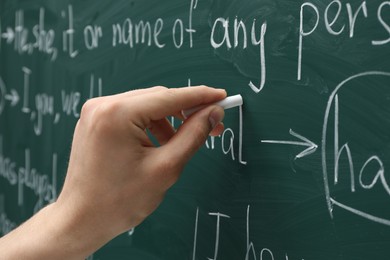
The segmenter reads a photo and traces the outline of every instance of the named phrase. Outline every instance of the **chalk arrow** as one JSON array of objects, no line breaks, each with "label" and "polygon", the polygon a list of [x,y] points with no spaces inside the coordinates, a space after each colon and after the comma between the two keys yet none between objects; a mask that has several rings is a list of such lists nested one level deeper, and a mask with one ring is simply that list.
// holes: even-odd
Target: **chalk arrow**
[{"label": "chalk arrow", "polygon": [[14,41],[15,35],[15,34],[12,28],[8,27],[7,28],[7,32],[2,33],[2,38],[6,39],[8,44],[12,43],[13,39]]},{"label": "chalk arrow", "polygon": [[11,106],[13,107],[17,105],[19,101],[19,96],[16,90],[12,89],[10,94],[5,95],[5,99],[11,102]]},{"label": "chalk arrow", "polygon": [[289,133],[293,136],[301,140],[302,141],[286,141],[268,140],[264,140],[260,141],[263,143],[280,144],[288,145],[301,146],[308,147],[305,150],[298,154],[295,158],[296,159],[302,158],[309,155],[313,153],[317,150],[318,147],[319,146],[308,139],[296,133],[291,129],[290,129]]}]

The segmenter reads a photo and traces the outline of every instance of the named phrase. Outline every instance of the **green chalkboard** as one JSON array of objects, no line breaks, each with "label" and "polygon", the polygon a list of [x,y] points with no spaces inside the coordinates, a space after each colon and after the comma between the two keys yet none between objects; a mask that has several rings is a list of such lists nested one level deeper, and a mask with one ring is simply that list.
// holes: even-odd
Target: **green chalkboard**
[{"label": "green chalkboard", "polygon": [[[187,166],[179,182],[170,189],[164,202],[143,224],[113,240],[89,259],[130,259],[199,260],[203,259],[260,260],[390,259],[390,2],[381,0],[364,1],[314,0],[302,1],[280,0],[135,0],[97,1],[1,0],[0,8],[0,235],[4,235],[58,196],[66,171],[73,131],[83,103],[89,98],[157,85],[184,87],[203,84],[225,88],[229,95],[240,94],[244,97],[244,106],[226,111],[225,132],[219,137],[211,138]],[[180,122],[173,118],[171,122],[177,126]]]}]

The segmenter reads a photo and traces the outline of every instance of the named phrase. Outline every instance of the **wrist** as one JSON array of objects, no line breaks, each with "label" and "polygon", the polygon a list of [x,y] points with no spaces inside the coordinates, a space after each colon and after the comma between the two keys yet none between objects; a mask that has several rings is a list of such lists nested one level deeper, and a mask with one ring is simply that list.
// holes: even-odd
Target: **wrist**
[{"label": "wrist", "polygon": [[104,229],[92,220],[94,218],[85,212],[78,212],[56,202],[46,208],[46,219],[51,222],[49,229],[51,241],[56,244],[52,247],[57,249],[55,250],[60,253],[56,259],[84,259],[86,258],[101,247],[110,240],[113,239],[108,234],[104,233]]},{"label": "wrist", "polygon": [[26,222],[9,234],[0,240],[0,247],[3,259],[26,259],[30,260],[41,259],[76,259],[84,259],[106,243],[109,239],[102,236],[96,236],[96,230],[91,230],[91,227],[79,221],[79,219],[57,203],[53,203],[44,208]]}]

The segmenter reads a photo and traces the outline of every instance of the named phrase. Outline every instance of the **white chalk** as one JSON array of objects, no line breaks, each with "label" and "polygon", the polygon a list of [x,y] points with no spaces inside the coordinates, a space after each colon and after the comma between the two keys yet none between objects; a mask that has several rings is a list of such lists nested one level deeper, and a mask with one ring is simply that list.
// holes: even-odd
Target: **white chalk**
[{"label": "white chalk", "polygon": [[[224,110],[228,109],[243,105],[243,99],[241,95],[235,95],[226,98],[218,102],[214,103],[214,105],[216,105],[221,106]],[[183,110],[182,113],[183,117],[186,118],[187,118],[194,113],[206,107],[208,105],[201,105],[203,106],[198,106],[187,110]]]}]

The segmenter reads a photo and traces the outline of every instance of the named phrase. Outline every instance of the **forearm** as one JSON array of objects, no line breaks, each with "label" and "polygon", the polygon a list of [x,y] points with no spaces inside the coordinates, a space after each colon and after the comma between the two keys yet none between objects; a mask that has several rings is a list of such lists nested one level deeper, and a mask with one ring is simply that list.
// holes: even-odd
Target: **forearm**
[{"label": "forearm", "polygon": [[93,234],[87,233],[91,227],[81,225],[71,218],[66,216],[67,212],[61,209],[55,203],[48,206],[43,209],[30,219],[15,230],[0,240],[0,259],[24,259],[29,260],[40,259],[84,259],[90,254],[96,250],[104,244],[108,238],[97,237]]},{"label": "forearm", "polygon": [[[0,240],[0,259],[23,259],[27,260],[44,259],[84,259],[116,236],[138,225],[158,207],[168,189],[177,181],[184,166],[192,156],[205,142],[209,134],[220,135],[223,130],[222,120],[225,113],[221,107],[212,104],[226,97],[226,91],[203,87],[196,87],[177,89],[167,89],[163,87],[157,87],[89,100],[83,107],[79,121],[76,126],[67,176],[61,193],[56,202],[46,207],[14,231]],[[167,119],[168,115],[181,117],[181,111],[200,106],[206,107],[192,115],[176,130]],[[155,148],[147,133],[147,128],[161,145]]]}]

